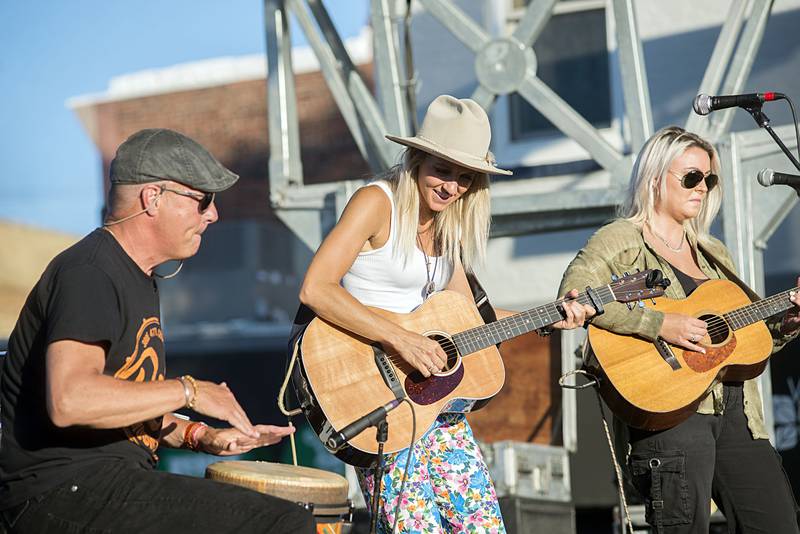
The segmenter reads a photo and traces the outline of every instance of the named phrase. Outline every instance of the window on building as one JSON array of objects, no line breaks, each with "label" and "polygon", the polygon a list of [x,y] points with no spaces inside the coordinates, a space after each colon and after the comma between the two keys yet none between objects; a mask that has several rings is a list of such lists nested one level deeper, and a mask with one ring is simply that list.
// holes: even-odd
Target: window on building
[{"label": "window on building", "polygon": [[[611,96],[608,47],[607,42],[605,0],[561,0],[533,46],[537,61],[537,76],[596,128],[605,128],[611,125]],[[539,137],[550,137],[561,134],[559,130],[518,94],[511,94],[509,107],[511,131],[511,139],[515,141]],[[521,17],[530,0],[512,0],[514,17]]]}]

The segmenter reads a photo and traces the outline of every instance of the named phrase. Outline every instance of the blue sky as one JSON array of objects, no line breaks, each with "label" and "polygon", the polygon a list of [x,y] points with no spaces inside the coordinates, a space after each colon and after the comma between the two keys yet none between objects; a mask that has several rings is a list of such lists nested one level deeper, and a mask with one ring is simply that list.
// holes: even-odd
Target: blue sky
[{"label": "blue sky", "polygon": [[[263,3],[258,0],[143,0],[135,1],[82,0],[75,2],[25,0],[0,2],[0,20],[4,21],[3,53],[0,57],[0,110],[4,125],[0,149],[3,171],[0,177],[0,219],[83,235],[99,224],[102,186],[99,154],[73,112],[65,106],[70,97],[105,91],[112,77],[140,70],[222,56],[264,53]],[[344,37],[355,35],[367,19],[367,0],[323,0],[341,33]],[[301,32],[295,31],[293,36],[298,44],[303,42]]]}]

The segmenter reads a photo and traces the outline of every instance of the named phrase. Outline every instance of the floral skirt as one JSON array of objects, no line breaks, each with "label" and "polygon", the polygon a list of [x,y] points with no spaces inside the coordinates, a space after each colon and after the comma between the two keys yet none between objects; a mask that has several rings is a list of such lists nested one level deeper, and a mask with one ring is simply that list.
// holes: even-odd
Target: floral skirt
[{"label": "floral skirt", "polygon": [[[400,505],[397,531],[405,533],[505,533],[497,497],[485,463],[464,415],[447,413],[439,415],[432,428],[412,447],[407,480]],[[385,469],[378,522],[378,532],[390,534],[394,520],[394,512],[409,449],[384,455]],[[374,486],[374,469],[357,469],[360,483],[369,509]]]}]

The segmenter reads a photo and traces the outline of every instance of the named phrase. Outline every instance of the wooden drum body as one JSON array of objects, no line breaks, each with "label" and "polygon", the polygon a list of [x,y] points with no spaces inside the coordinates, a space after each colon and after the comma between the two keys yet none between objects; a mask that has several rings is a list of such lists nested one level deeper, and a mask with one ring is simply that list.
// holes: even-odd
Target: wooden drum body
[{"label": "wooden drum body", "polygon": [[350,532],[352,527],[352,506],[348,499],[348,483],[345,478],[337,474],[322,470],[307,467],[259,461],[220,461],[206,467],[206,478],[221,482],[240,486],[297,503],[312,512],[317,522],[317,531],[321,534],[344,534]]}]

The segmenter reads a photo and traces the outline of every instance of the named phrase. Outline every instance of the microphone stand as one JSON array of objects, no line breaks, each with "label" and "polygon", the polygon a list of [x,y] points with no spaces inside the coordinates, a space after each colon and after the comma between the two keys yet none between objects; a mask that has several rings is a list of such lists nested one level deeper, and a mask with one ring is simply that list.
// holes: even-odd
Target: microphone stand
[{"label": "microphone stand", "polygon": [[[763,112],[760,105],[759,106],[745,107],[744,109],[749,112],[759,127],[765,129],[796,168],[800,171],[800,163],[770,126],[770,120]],[[800,191],[797,192],[800,196]]]},{"label": "microphone stand", "polygon": [[388,438],[388,422],[385,417],[377,426],[376,435],[376,440],[378,443],[378,463],[375,474],[373,486],[372,511],[369,534],[376,534],[377,522],[380,498],[382,490],[382,478],[385,470],[383,455],[384,445]]}]

